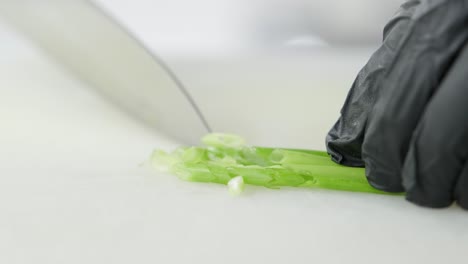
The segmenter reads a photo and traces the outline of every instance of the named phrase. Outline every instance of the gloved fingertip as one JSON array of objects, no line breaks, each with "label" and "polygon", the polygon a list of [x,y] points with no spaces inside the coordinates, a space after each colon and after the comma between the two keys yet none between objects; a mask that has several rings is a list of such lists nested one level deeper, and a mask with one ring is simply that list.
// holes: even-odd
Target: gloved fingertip
[{"label": "gloved fingertip", "polygon": [[326,143],[327,151],[331,158],[335,163],[347,166],[356,167],[363,167],[364,164],[361,158],[360,147],[360,142],[348,141],[342,139],[338,139],[332,140],[330,136],[327,136]]},{"label": "gloved fingertip", "polygon": [[462,209],[467,210],[468,210],[468,199],[464,199],[466,200],[457,200],[457,203]]},{"label": "gloved fingertip", "polygon": [[[420,171],[419,166],[419,161],[421,158],[421,154],[418,155],[419,146],[416,141],[412,141],[411,146],[408,152],[402,172],[403,185],[406,191],[406,200],[420,206],[435,208],[442,208],[450,206],[453,202],[453,198],[450,192],[446,191],[442,188],[435,187],[440,185],[429,184],[429,180],[436,177],[432,174],[436,173],[434,170],[430,173]],[[417,129],[414,135],[418,135],[419,140],[421,135],[421,130]],[[425,147],[429,146],[427,143]]]},{"label": "gloved fingertip", "polygon": [[396,193],[400,193],[404,192],[404,189],[401,185],[393,184],[392,185],[384,184],[378,182],[373,179],[368,177],[367,179],[369,184],[373,187],[379,190],[387,192]]},{"label": "gloved fingertip", "polygon": [[454,197],[456,200],[458,205],[462,208],[466,210],[468,210],[468,161],[466,161],[464,167],[461,172],[455,187],[454,193]]},{"label": "gloved fingertip", "polygon": [[364,159],[366,171],[366,176],[369,184],[376,189],[388,192],[396,193],[403,192],[404,189],[401,183],[400,177],[397,175],[390,175],[387,171],[376,169],[383,167],[373,165],[376,162],[368,158]]},{"label": "gloved fingertip", "polygon": [[447,199],[439,197],[436,197],[430,194],[425,194],[420,191],[412,190],[412,191],[406,193],[406,200],[414,204],[425,207],[436,208],[445,208],[450,206],[454,203],[452,199]]},{"label": "gloved fingertip", "polygon": [[395,193],[399,193],[404,192],[404,189],[398,186],[391,186],[383,185],[377,182],[376,182],[369,178],[367,178],[370,185],[376,189],[387,192]]}]

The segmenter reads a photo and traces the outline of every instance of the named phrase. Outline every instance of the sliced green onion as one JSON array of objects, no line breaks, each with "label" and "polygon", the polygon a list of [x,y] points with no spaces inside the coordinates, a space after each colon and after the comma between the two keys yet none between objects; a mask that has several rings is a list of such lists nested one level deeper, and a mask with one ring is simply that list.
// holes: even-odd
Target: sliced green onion
[{"label": "sliced green onion", "polygon": [[271,154],[269,158],[272,163],[284,165],[291,164],[302,164],[313,165],[336,166],[341,166],[335,163],[330,162],[330,158],[327,156],[318,155],[314,154],[296,151],[291,150],[279,149],[275,149]]},{"label": "sliced green onion", "polygon": [[170,168],[174,165],[181,162],[181,160],[179,156],[172,153],[168,153],[162,150],[154,150],[151,156],[150,160],[153,167],[158,170],[163,171],[170,171]]},{"label": "sliced green onion", "polygon": [[207,146],[209,147],[222,148],[239,148],[245,146],[245,140],[237,135],[229,134],[215,133],[211,133],[213,134],[209,134],[202,138],[202,142]]},{"label": "sliced green onion", "polygon": [[231,195],[236,196],[240,195],[244,190],[244,181],[242,176],[237,176],[233,178],[227,183],[227,184],[229,192]]},{"label": "sliced green onion", "polygon": [[239,136],[226,134],[209,134],[202,139],[203,143],[208,147],[188,147],[178,148],[170,153],[155,149],[151,157],[151,162],[157,169],[171,172],[183,180],[199,182],[208,182],[228,185],[229,192],[236,195],[243,191],[243,183],[271,188],[287,187],[301,187],[318,188],[384,194],[390,194],[373,188],[369,185],[365,176],[364,168],[357,168],[347,167],[334,163],[324,151],[253,147],[247,146],[244,140]]}]

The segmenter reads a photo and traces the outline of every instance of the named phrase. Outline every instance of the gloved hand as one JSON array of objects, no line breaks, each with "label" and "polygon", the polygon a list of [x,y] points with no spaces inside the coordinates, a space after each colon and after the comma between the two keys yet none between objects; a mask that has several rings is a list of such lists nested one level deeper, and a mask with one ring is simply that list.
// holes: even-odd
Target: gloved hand
[{"label": "gloved hand", "polygon": [[383,44],[373,55],[358,75],[348,95],[341,112],[341,116],[327,136],[326,141],[328,151],[334,161],[341,164],[351,166],[365,166],[367,179],[371,185],[378,189],[391,192],[406,192],[407,200],[427,207],[446,207],[456,200],[462,208],[468,209],[468,29],[468,0],[415,0],[404,3],[396,15],[385,27]]}]

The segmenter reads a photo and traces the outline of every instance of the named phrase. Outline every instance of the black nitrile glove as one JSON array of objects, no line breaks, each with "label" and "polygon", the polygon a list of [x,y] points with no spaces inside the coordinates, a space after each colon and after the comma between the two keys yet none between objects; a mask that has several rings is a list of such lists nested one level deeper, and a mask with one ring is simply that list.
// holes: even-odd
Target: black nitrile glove
[{"label": "black nitrile glove", "polygon": [[417,204],[430,207],[447,207],[455,200],[464,208],[468,210],[468,29],[468,0],[417,0],[404,3],[397,14],[385,27],[383,44],[374,54],[358,75],[348,95],[341,112],[341,116],[328,134],[326,141],[328,151],[334,161],[347,166],[365,166],[367,179],[371,185],[378,189],[391,192],[406,192],[407,199]]}]

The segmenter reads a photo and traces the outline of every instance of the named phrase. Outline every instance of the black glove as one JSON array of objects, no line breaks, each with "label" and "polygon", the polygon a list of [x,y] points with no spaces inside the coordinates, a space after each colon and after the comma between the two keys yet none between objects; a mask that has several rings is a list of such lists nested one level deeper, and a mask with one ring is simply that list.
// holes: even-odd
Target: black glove
[{"label": "black glove", "polygon": [[468,0],[423,0],[419,1],[407,1],[384,29],[384,40],[382,45],[373,55],[367,64],[359,73],[348,95],[341,112],[341,116],[327,136],[326,142],[328,151],[334,161],[347,166],[365,166],[367,179],[371,185],[378,189],[391,192],[406,192],[406,196],[409,201],[425,206],[434,207],[447,207],[455,200],[464,208],[468,210],[468,36]]}]

